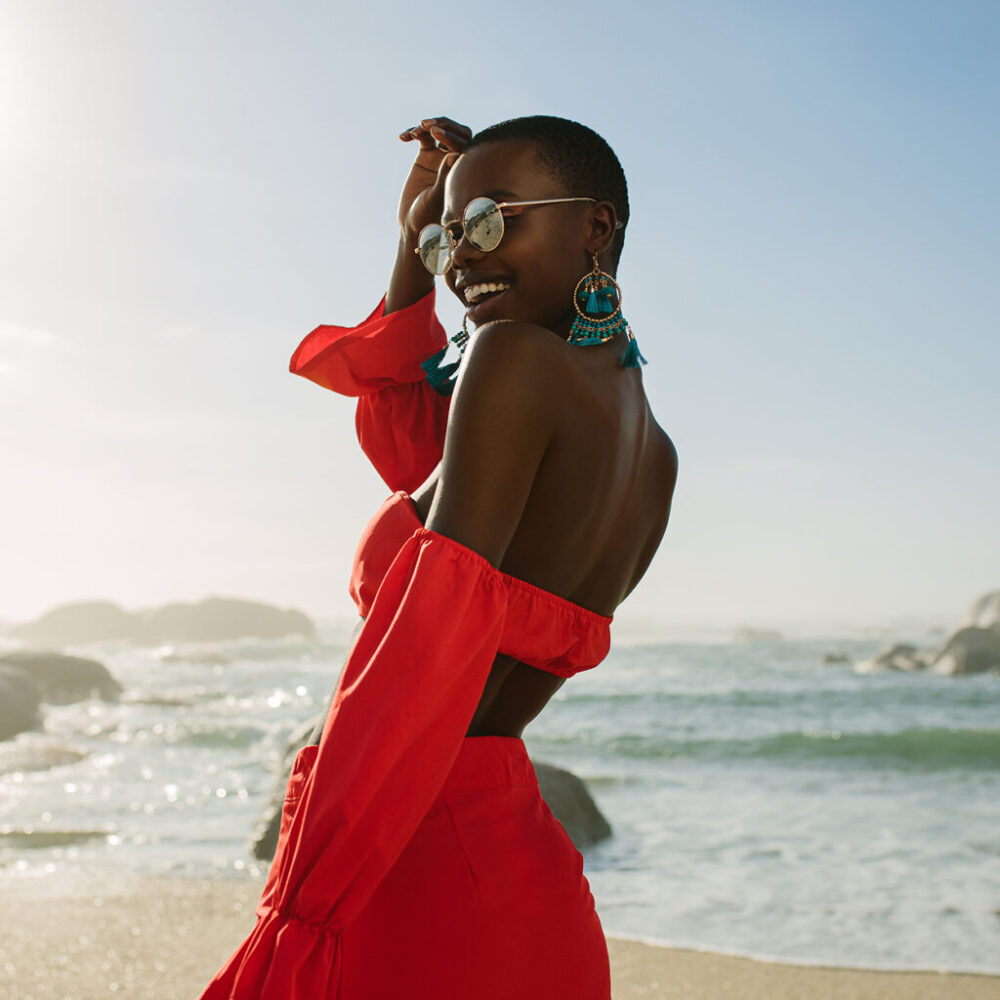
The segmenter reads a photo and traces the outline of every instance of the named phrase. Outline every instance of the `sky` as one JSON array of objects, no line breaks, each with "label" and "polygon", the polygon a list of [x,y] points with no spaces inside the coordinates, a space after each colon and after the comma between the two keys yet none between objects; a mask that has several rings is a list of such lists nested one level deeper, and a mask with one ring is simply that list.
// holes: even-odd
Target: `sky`
[{"label": "sky", "polygon": [[[351,614],[346,584],[358,532],[388,491],[355,442],[352,403],[288,372],[290,353],[316,324],[360,322],[384,292],[396,247],[396,200],[414,151],[396,136],[424,116],[446,115],[477,129],[506,118],[546,112],[587,122],[610,141],[628,174],[632,215],[618,276],[629,321],[649,362],[642,375],[655,416],[677,446],[680,470],[668,530],[652,567],[617,618],[658,627],[881,623],[912,617],[953,624],[980,593],[1000,587],[999,281],[1000,9],[994,2],[699,2],[387,4],[0,0],[0,621],[25,621],[66,600],[111,599],[130,609],[221,593],[298,607],[318,617]],[[461,312],[439,282],[439,315],[457,331]]]}]

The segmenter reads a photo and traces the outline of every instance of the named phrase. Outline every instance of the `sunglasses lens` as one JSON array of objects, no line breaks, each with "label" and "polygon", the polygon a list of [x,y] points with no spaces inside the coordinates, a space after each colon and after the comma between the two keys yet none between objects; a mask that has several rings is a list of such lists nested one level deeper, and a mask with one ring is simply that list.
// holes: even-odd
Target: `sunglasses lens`
[{"label": "sunglasses lens", "polygon": [[504,231],[504,224],[501,210],[491,198],[479,197],[470,202],[465,211],[464,226],[467,239],[476,248],[482,251],[492,251],[500,244]]},{"label": "sunglasses lens", "polygon": [[440,224],[429,224],[422,229],[418,238],[419,256],[427,270],[434,274],[440,275],[445,273],[451,265],[452,259],[452,241],[447,231]]}]

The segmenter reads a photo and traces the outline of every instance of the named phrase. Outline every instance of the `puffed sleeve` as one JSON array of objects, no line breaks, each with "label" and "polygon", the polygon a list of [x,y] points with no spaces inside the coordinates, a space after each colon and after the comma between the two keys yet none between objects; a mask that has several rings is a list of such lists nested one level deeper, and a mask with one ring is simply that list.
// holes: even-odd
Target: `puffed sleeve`
[{"label": "puffed sleeve", "polygon": [[456,759],[484,687],[503,632],[508,598],[502,575],[480,554],[428,528],[419,528],[403,544],[377,592],[368,617],[348,657],[319,745],[300,749],[290,778],[282,838],[257,909],[257,925],[204,991],[199,1000],[312,1000],[337,997],[341,963],[341,929],[361,911],[382,879],[392,867],[434,800]]},{"label": "puffed sleeve", "polygon": [[420,364],[443,349],[447,343],[445,331],[434,312],[435,294],[433,290],[406,308],[384,315],[385,297],[364,321],[355,327],[320,325],[305,337],[292,354],[289,370],[339,394],[358,397],[355,428],[362,448],[391,490],[414,491],[427,477],[441,459],[450,398],[431,387]]}]

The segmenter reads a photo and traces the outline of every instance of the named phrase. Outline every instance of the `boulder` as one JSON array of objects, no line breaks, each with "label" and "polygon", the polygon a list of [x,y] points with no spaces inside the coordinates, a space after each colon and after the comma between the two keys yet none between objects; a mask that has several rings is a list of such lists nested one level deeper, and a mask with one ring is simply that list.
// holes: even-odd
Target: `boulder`
[{"label": "boulder", "polygon": [[40,727],[41,723],[39,708],[41,693],[31,678],[22,671],[11,665],[0,663],[0,740],[7,740],[21,732]]},{"label": "boulder", "polygon": [[571,772],[543,762],[533,762],[538,779],[541,795],[552,812],[566,830],[578,850],[612,836],[611,826],[600,812],[582,780]]},{"label": "boulder", "polygon": [[777,630],[747,626],[740,626],[733,632],[733,641],[738,642],[747,642],[751,643],[760,642],[778,642],[783,640],[782,634]]},{"label": "boulder", "polygon": [[990,628],[1000,629],[1000,591],[995,591],[984,594],[971,605],[961,623],[962,626],[970,625],[985,629]]},{"label": "boulder", "polygon": [[962,676],[990,672],[1000,676],[1000,590],[984,594],[971,604],[958,628],[936,649],[920,649],[911,644],[896,644],[872,659],[856,665],[855,670],[860,673],[882,670],[929,670],[935,673],[950,676]]},{"label": "boulder", "polygon": [[17,650],[0,656],[0,663],[18,669],[33,681],[40,693],[42,700],[50,703],[65,704],[84,699],[93,695],[106,700],[117,700],[123,688],[112,676],[105,666],[96,660],[49,651]]},{"label": "boulder", "polygon": [[288,782],[296,755],[301,748],[318,739],[320,730],[314,736],[314,732],[323,722],[325,715],[319,715],[308,720],[294,730],[287,740],[279,769],[276,774],[267,802],[259,815],[250,837],[250,852],[255,859],[266,861],[272,859],[276,848],[280,827],[281,811]]},{"label": "boulder", "polygon": [[951,676],[964,676],[992,671],[1000,672],[1000,629],[992,627],[984,628],[973,626],[966,626],[953,633],[935,654],[930,664],[930,670],[935,673]]},{"label": "boulder", "polygon": [[[545,763],[533,762],[542,796],[555,817],[563,825],[578,850],[611,836],[610,826],[599,810],[582,780],[568,771]],[[287,742],[282,761],[268,801],[260,815],[251,836],[250,849],[254,858],[263,861],[272,859],[276,848],[284,795],[295,757],[302,747],[318,739],[326,714],[322,714],[307,721],[294,731]]]},{"label": "boulder", "polygon": [[924,670],[929,662],[928,654],[912,644],[906,643],[898,643],[869,660],[860,662],[856,667],[856,672],[865,673],[891,670],[902,671]]}]

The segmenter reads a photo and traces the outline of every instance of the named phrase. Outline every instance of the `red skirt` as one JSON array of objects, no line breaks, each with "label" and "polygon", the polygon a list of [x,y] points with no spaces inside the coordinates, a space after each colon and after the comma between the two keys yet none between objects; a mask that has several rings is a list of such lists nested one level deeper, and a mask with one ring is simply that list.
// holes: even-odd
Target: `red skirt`
[{"label": "red skirt", "polygon": [[608,949],[579,852],[541,797],[535,772],[521,739],[505,737],[466,738],[446,782],[406,847],[358,916],[341,929],[342,964],[338,995],[346,1000],[382,1000],[402,996],[410,1000],[544,1000],[610,1000]]}]

